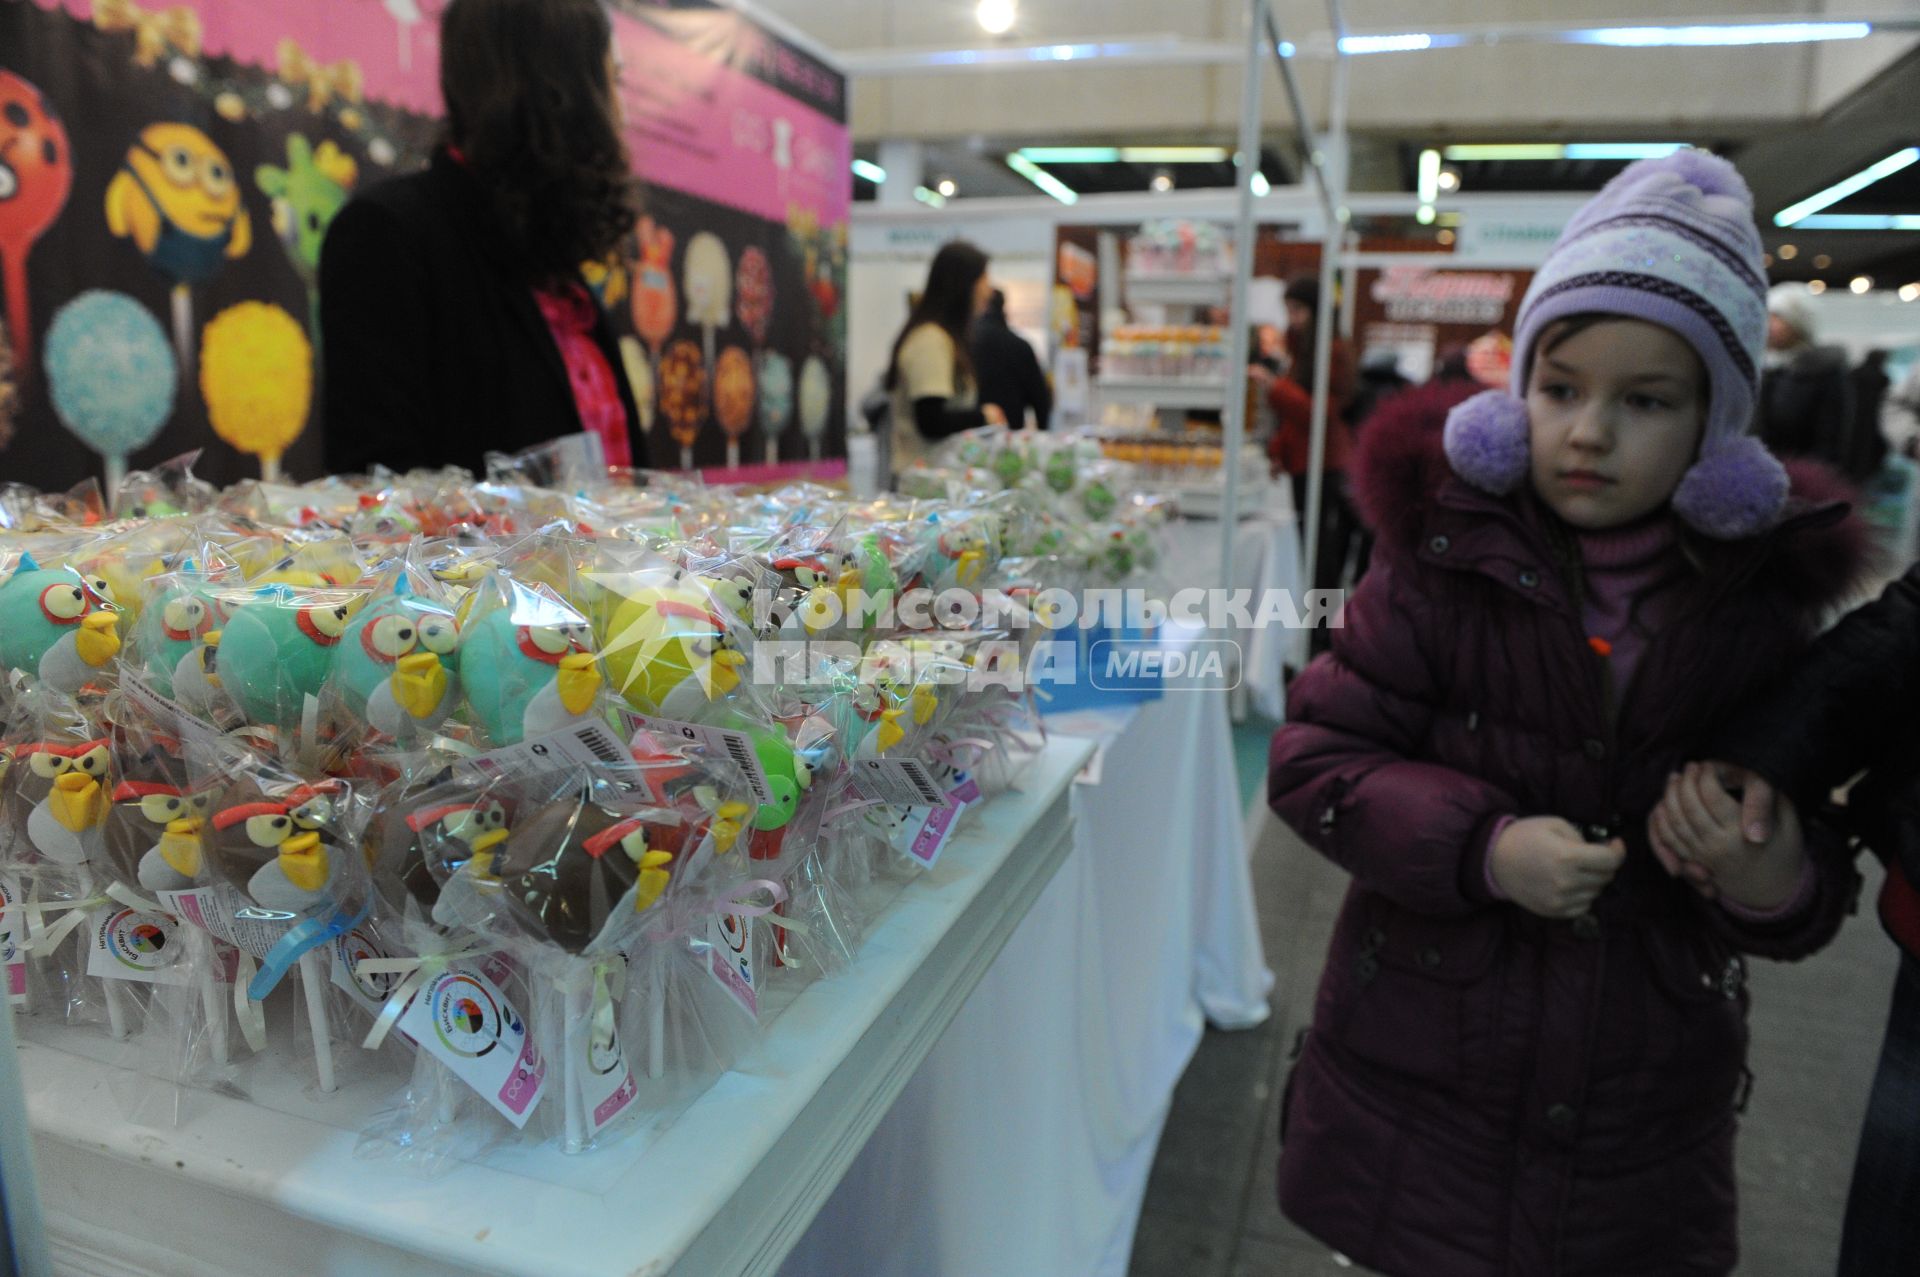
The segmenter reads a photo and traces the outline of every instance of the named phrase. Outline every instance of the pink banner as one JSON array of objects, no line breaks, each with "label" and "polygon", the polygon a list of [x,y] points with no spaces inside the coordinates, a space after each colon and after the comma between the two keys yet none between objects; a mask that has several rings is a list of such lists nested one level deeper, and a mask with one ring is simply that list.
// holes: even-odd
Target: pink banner
[{"label": "pink banner", "polygon": [[[331,85],[345,85],[341,64],[351,64],[357,71],[361,96],[422,114],[437,115],[442,111],[438,86],[438,20],[446,0],[329,0],[323,4],[289,5],[236,0],[34,0],[41,8],[61,11],[106,30],[132,31],[138,39],[159,41],[158,48],[191,55],[196,49],[181,47],[178,37],[192,33],[200,55],[222,57],[294,77],[310,87],[316,72]],[[289,57],[284,42],[291,41],[305,62]]]},{"label": "pink banner", "polygon": [[[825,226],[846,221],[851,205],[851,140],[848,128],[756,78],[678,40],[644,20],[616,11],[613,23],[622,64],[621,92],[634,168],[650,181],[784,225],[796,208],[805,210]],[[778,47],[765,43],[745,52],[750,56],[779,57]],[[742,21],[735,24],[741,39],[757,39],[758,31]]]}]

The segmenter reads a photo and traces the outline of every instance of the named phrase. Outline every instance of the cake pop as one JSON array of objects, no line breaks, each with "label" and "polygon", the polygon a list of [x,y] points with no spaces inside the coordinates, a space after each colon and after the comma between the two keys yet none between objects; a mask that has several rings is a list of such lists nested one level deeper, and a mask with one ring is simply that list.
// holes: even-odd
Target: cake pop
[{"label": "cake pop", "polygon": [[26,261],[33,245],[59,217],[72,183],[72,155],[64,125],[39,88],[12,72],[0,68],[0,286],[7,300],[7,329],[18,365],[23,371],[31,367],[33,344]]},{"label": "cake pop", "polygon": [[23,555],[14,573],[0,587],[0,667],[34,675],[59,691],[71,693],[106,676],[108,662],[120,651],[119,621],[106,581],[65,570],[42,570],[31,555]]}]

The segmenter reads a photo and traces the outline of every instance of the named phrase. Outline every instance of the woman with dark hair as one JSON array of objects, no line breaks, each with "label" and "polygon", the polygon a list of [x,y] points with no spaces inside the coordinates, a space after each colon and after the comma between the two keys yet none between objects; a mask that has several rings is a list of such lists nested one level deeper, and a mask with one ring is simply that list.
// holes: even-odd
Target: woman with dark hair
[{"label": "woman with dark hair", "polygon": [[967,241],[955,240],[944,245],[932,260],[926,285],[895,342],[884,385],[892,397],[891,463],[896,472],[925,457],[929,443],[986,423],[1005,424],[1004,413],[994,404],[981,405],[968,349],[968,330],[974,318],[982,312],[991,293],[987,255]]},{"label": "woman with dark hair", "polygon": [[609,464],[645,464],[638,416],[610,330],[581,278],[580,264],[608,256],[636,223],[634,184],[621,134],[611,24],[600,0],[452,0],[441,21],[441,86],[448,116],[445,140],[422,172],[384,182],[357,196],[333,221],[323,247],[320,271],[327,463],[335,472],[457,464],[480,473],[487,451],[513,452],[582,430],[600,439]]}]

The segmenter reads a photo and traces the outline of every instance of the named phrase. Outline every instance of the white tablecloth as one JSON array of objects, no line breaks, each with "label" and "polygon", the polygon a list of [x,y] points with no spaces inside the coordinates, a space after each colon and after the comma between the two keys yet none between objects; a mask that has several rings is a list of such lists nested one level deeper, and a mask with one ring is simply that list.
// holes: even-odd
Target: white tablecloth
[{"label": "white tablecloth", "polygon": [[1109,720],[1130,719],[1100,760],[1100,782],[1076,789],[1076,846],[879,1127],[782,1270],[783,1277],[1073,1277],[1125,1273],[1140,1204],[1174,1086],[1192,1055],[1206,1018],[1232,1028],[1260,1023],[1273,982],[1260,950],[1224,694],[1180,691]]},{"label": "white tablecloth", "polygon": [[[1235,536],[1234,573],[1226,588],[1249,591],[1251,613],[1259,613],[1261,600],[1274,590],[1290,593],[1300,614],[1306,613],[1299,536],[1285,484],[1275,484],[1267,509],[1241,520]],[[1274,722],[1284,721],[1283,664],[1302,665],[1307,657],[1307,630],[1271,626],[1246,632],[1220,631],[1218,636],[1232,638],[1240,644],[1242,677],[1254,708]],[[1180,519],[1169,527],[1167,556],[1160,573],[1169,587],[1220,587],[1221,525],[1217,519]]]}]

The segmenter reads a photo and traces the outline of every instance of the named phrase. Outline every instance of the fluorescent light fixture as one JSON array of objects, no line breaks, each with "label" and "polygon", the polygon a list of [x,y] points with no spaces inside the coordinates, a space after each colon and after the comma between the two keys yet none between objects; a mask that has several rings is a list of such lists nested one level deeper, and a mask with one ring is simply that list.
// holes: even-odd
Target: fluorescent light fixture
[{"label": "fluorescent light fixture", "polygon": [[1427,149],[1420,152],[1417,169],[1417,194],[1422,205],[1431,205],[1437,199],[1441,161],[1441,153],[1435,150]]},{"label": "fluorescent light fixture", "polygon": [[1017,17],[1017,0],[979,0],[975,10],[976,20],[984,31],[991,35],[1002,35],[1010,31]]},{"label": "fluorescent light fixture", "polygon": [[1863,295],[1872,289],[1873,282],[1870,276],[1861,275],[1853,278],[1850,282],[1849,287],[1851,292],[1856,295]]},{"label": "fluorescent light fixture", "polygon": [[1920,230],[1920,214],[1811,214],[1796,222],[1796,229],[1813,230],[1908,231]]},{"label": "fluorescent light fixture", "polygon": [[916,186],[913,197],[920,202],[934,208],[939,208],[944,206],[946,202],[945,198],[935,191],[925,186]]},{"label": "fluorescent light fixture", "polygon": [[1604,161],[1628,161],[1664,157],[1686,148],[1686,143],[1569,143],[1564,146],[1564,158],[1571,160]]},{"label": "fluorescent light fixture", "polygon": [[856,158],[851,162],[851,169],[856,176],[876,184],[881,184],[885,182],[886,176],[885,170],[877,164],[864,159]]},{"label": "fluorescent light fixture", "polygon": [[1422,225],[1430,225],[1435,221],[1436,211],[1433,205],[1422,203],[1416,211],[1416,221]]},{"label": "fluorescent light fixture", "polygon": [[1119,159],[1126,162],[1162,164],[1179,163],[1201,163],[1214,164],[1226,162],[1229,157],[1228,151],[1222,147],[1186,146],[1133,146],[1119,148]]},{"label": "fluorescent light fixture", "polygon": [[1920,160],[1920,147],[1908,147],[1871,165],[1857,173],[1777,213],[1774,218],[1775,225],[1783,228],[1797,225],[1809,215],[1827,207]]},{"label": "fluorescent light fixture", "polygon": [[1058,163],[1067,164],[1111,163],[1120,159],[1120,147],[1026,147],[1016,153],[1036,164]]},{"label": "fluorescent light fixture", "polygon": [[1270,193],[1270,184],[1263,174],[1257,170],[1253,174],[1250,181],[1252,192],[1256,197],[1264,197]]},{"label": "fluorescent light fixture", "polygon": [[1076,202],[1079,194],[1021,153],[1016,152],[1007,156],[1006,162],[1008,167],[1028,180],[1041,190],[1061,203],[1070,205]]},{"label": "fluorescent light fixture", "polygon": [[1435,46],[1435,37],[1424,33],[1405,33],[1399,34],[1348,36],[1340,38],[1337,43],[1338,51],[1343,54],[1354,55],[1425,50]]},{"label": "fluorescent light fixture", "polygon": [[1472,144],[1447,146],[1440,153],[1440,157],[1448,161],[1556,160],[1564,157],[1565,146],[1555,143],[1530,143],[1526,144]]},{"label": "fluorescent light fixture", "polygon": [[1873,33],[1870,22],[1794,22],[1790,23],[1734,23],[1710,25],[1610,27],[1568,31],[1563,38],[1569,42],[1636,48],[1735,46],[1802,43],[1865,38]]}]

